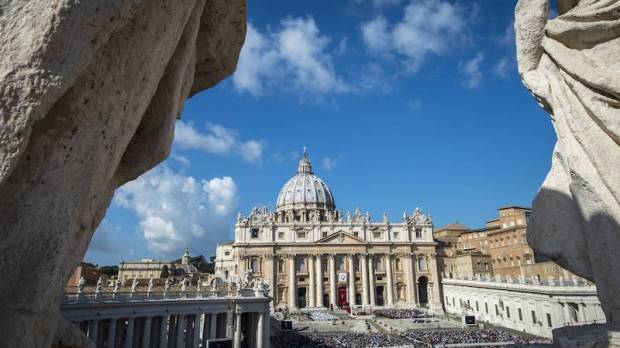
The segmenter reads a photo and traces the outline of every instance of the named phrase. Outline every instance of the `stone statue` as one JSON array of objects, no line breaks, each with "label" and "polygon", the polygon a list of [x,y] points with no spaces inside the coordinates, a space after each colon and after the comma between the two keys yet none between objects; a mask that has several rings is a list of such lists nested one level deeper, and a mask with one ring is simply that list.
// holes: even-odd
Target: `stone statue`
[{"label": "stone statue", "polygon": [[96,292],[97,294],[100,293],[101,289],[103,285],[102,277],[100,276],[98,279],[98,280],[96,284]]},{"label": "stone statue", "polygon": [[[14,1],[0,1],[0,220],[0,268],[4,271],[0,288],[0,330],[4,347],[78,347],[89,344],[85,336],[60,316],[58,302],[73,266],[82,261],[94,232],[104,215],[116,188],[148,171],[168,156],[173,137],[175,120],[180,117],[186,98],[216,84],[234,71],[244,39],[246,26],[246,0],[215,1],[209,0],[169,1],[131,0],[82,1],[56,0],[52,3],[44,0]],[[14,257],[34,251],[38,252],[32,257]],[[23,291],[14,291],[16,283],[23,283]],[[40,260],[46,260],[47,267],[40,267]]]},{"label": "stone statue", "polygon": [[78,285],[78,290],[77,288],[78,293],[82,293],[84,289],[85,285],[85,280],[83,276],[79,278]]},{"label": "stone statue", "polygon": [[149,293],[153,291],[152,290],[154,286],[154,279],[152,277],[149,279],[148,286],[148,290],[147,290]]},{"label": "stone statue", "polygon": [[169,291],[171,286],[172,286],[172,280],[171,278],[167,278],[165,282],[164,287],[165,292],[168,292]]},{"label": "stone statue", "polygon": [[383,212],[383,223],[388,223],[388,217],[386,212]]},{"label": "stone statue", "polygon": [[199,276],[197,282],[197,293],[200,294],[202,287],[202,281]]},{"label": "stone statue", "polygon": [[132,284],[131,287],[131,292],[135,292],[139,284],[139,283],[137,278],[133,278]]},{"label": "stone statue", "polygon": [[115,284],[113,291],[113,293],[117,293],[120,289],[121,285],[121,283],[120,279],[116,279]]},{"label": "stone statue", "polygon": [[620,254],[620,108],[620,0],[557,0],[558,18],[549,19],[549,0],[519,0],[515,13],[515,26],[518,67],[523,82],[539,103],[550,115],[558,139],[554,150],[551,169],[533,203],[533,211],[527,231],[527,240],[537,256],[551,259],[570,271],[596,283],[598,295],[611,332],[620,332],[620,269],[617,265]]}]

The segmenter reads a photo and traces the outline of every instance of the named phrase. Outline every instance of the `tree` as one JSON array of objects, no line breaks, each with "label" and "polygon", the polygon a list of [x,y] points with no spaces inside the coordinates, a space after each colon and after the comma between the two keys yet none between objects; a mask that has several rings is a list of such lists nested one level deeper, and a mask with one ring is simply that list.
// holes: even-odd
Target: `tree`
[{"label": "tree", "polygon": [[99,268],[100,272],[103,274],[110,276],[114,276],[118,275],[118,266],[112,265],[114,266],[103,266]]},{"label": "tree", "polygon": [[169,278],[170,275],[168,266],[166,265],[165,264],[162,268],[161,275],[160,273],[160,278]]}]

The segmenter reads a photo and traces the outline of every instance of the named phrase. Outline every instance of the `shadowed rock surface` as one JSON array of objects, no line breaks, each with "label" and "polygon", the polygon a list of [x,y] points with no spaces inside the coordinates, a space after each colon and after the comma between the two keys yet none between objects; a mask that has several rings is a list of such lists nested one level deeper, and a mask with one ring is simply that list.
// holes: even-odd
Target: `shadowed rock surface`
[{"label": "shadowed rock surface", "polygon": [[244,0],[105,0],[72,1],[68,0],[8,0],[0,3],[0,241],[0,327],[2,346],[13,347],[85,346],[84,336],[59,316],[58,302],[72,267],[82,260],[94,231],[103,217],[116,188],[150,169],[169,155],[175,119],[180,115],[185,99],[190,95],[212,86],[234,71],[245,35],[246,9]]},{"label": "shadowed rock surface", "polygon": [[528,242],[538,256],[548,257],[570,271],[595,282],[602,307],[606,315],[610,331],[620,331],[620,269],[618,265],[620,250],[620,165],[620,0],[557,0],[559,16],[549,20],[549,0],[520,0],[516,6],[515,29],[519,69],[523,82],[550,115],[558,138],[553,154],[552,167],[533,205],[533,217],[528,229]]}]

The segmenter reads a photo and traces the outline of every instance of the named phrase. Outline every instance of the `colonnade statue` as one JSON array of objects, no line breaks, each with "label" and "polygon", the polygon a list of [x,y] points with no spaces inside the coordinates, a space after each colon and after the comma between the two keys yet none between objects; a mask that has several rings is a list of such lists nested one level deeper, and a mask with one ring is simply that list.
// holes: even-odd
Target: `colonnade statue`
[{"label": "colonnade statue", "polygon": [[59,302],[72,268],[81,262],[94,232],[104,215],[116,188],[155,166],[169,155],[176,120],[180,115],[187,97],[216,84],[235,70],[246,29],[246,0],[188,0],[180,1],[158,0],[5,0],[0,2],[0,280],[0,333],[3,347],[78,347],[90,344],[75,326],[63,320],[59,313]]},{"label": "colonnade statue", "polygon": [[616,333],[620,331],[620,194],[620,0],[560,0],[556,2],[558,13],[556,18],[549,19],[549,0],[520,0],[516,6],[515,17],[516,42],[519,71],[523,82],[540,104],[550,115],[557,137],[551,168],[533,204],[533,214],[528,228],[527,239],[537,258],[549,258],[574,273],[595,282],[600,300],[607,319],[610,345],[614,345]]}]

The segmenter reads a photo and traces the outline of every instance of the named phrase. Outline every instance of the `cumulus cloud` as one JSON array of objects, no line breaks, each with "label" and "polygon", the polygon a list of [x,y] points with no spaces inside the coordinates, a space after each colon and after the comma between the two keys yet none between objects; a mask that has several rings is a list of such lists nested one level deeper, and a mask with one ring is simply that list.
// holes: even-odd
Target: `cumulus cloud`
[{"label": "cumulus cloud", "polygon": [[186,246],[199,250],[212,250],[217,243],[228,238],[229,224],[238,206],[238,194],[236,185],[233,179],[229,177],[206,179],[199,179],[174,172],[163,164],[155,168],[133,181],[119,188],[114,197],[114,203],[134,212],[138,217],[140,230],[147,243],[147,247],[150,251],[167,255],[178,255]]},{"label": "cumulus cloud", "polygon": [[249,22],[247,29],[246,40],[241,52],[237,69],[233,77],[233,84],[238,91],[247,92],[255,96],[265,95],[269,89],[289,89],[293,87],[298,91],[316,94],[322,94],[346,92],[350,89],[335,72],[332,61],[332,56],[327,50],[330,40],[327,36],[321,35],[318,27],[312,17],[305,18],[288,18],[281,21],[277,30],[263,34]]},{"label": "cumulus cloud", "polygon": [[514,60],[510,58],[505,56],[506,57],[503,57],[495,64],[493,68],[493,72],[498,76],[503,78],[507,78],[513,68],[514,63],[515,64]]},{"label": "cumulus cloud", "polygon": [[504,31],[499,39],[499,43],[503,45],[508,46],[514,47],[515,45],[515,36],[514,25],[514,21],[510,21],[510,23],[505,27]]},{"label": "cumulus cloud", "polygon": [[184,122],[180,120],[176,122],[175,131],[174,144],[181,149],[203,151],[212,154],[223,155],[238,154],[244,161],[252,163],[260,162],[264,149],[264,143],[256,140],[241,141],[237,132],[217,124],[207,124],[207,133],[203,133],[196,129],[193,124]]},{"label": "cumulus cloud", "polygon": [[321,159],[321,166],[324,170],[329,171],[330,171],[336,167],[337,162],[335,159],[327,157]]},{"label": "cumulus cloud", "polygon": [[401,58],[408,72],[417,72],[429,55],[439,55],[447,53],[451,44],[455,43],[457,38],[461,38],[466,27],[466,15],[463,8],[444,0],[413,0],[404,9],[402,20],[395,23],[390,23],[381,15],[361,25],[362,38],[369,51],[382,54],[395,54]]},{"label": "cumulus cloud", "polygon": [[460,72],[465,78],[463,82],[464,86],[469,89],[475,89],[479,87],[483,77],[482,73],[480,69],[480,65],[484,59],[484,56],[480,51],[475,57],[470,60],[463,63],[459,64],[459,68]]}]

